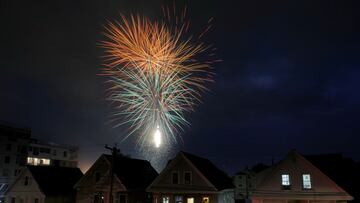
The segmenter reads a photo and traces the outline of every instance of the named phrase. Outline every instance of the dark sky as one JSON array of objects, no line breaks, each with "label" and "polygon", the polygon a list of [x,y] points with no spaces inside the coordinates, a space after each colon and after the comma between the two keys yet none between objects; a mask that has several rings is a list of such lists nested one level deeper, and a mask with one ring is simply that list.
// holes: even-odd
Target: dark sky
[{"label": "dark sky", "polygon": [[[197,0],[193,1],[176,1],[180,5],[187,4],[193,27],[205,26],[208,18],[214,17],[213,29],[204,39],[218,48],[217,56],[224,61],[215,65],[215,83],[209,85],[210,91],[203,96],[203,104],[198,106],[196,112],[186,115],[192,126],[182,133],[184,142],[165,154],[167,159],[180,149],[206,157],[231,174],[247,165],[262,161],[269,164],[273,158],[277,160],[293,147],[304,154],[341,152],[348,157],[360,160],[359,135],[360,89],[360,0],[297,1],[241,0]],[[103,145],[119,142],[124,130],[107,123],[112,109],[105,100],[104,78],[95,75],[100,72],[103,52],[96,44],[103,38],[102,33],[106,19],[117,20],[120,14],[138,13],[152,17],[161,17],[161,5],[171,5],[173,1],[157,0],[91,0],[77,1],[67,0],[57,1],[39,0],[35,1],[6,1],[1,5],[0,120],[20,126],[30,127],[35,138],[55,142],[80,146],[80,166],[85,168],[104,151]],[[142,158],[130,140],[119,145],[123,153]]]}]

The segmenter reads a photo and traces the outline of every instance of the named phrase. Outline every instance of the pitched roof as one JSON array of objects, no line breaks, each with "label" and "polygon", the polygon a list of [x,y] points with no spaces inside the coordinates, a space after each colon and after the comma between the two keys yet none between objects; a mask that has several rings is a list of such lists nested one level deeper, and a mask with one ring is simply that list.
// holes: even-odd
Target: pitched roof
[{"label": "pitched roof", "polygon": [[[156,178],[158,174],[152,166],[149,161],[137,159],[130,158],[122,156],[117,156],[114,162],[114,173],[122,183],[129,190],[145,190],[148,185]],[[107,160],[111,163],[112,157],[111,155],[104,155]]]},{"label": "pitched roof", "polygon": [[74,185],[83,175],[79,168],[60,167],[50,166],[27,166],[33,177],[38,184],[40,188],[46,196],[69,195],[77,193],[73,188]]},{"label": "pitched roof", "polygon": [[234,186],[231,179],[226,173],[219,169],[209,160],[189,153],[181,151],[180,153],[182,153],[199,171],[215,186],[217,190],[221,190],[230,188],[234,188]]}]

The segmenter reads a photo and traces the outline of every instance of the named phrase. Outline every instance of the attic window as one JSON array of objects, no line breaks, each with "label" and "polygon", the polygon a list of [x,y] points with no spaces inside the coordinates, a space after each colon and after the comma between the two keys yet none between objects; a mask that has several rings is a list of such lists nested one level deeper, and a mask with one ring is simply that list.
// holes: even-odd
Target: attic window
[{"label": "attic window", "polygon": [[30,177],[26,176],[24,182],[24,183],[25,186],[29,185],[29,178]]},{"label": "attic window", "polygon": [[283,189],[290,189],[290,175],[288,174],[282,174],[281,177],[282,181],[282,185]]},{"label": "attic window", "polygon": [[187,184],[191,184],[192,179],[192,175],[191,171],[186,171],[184,174],[184,183]]},{"label": "attic window", "polygon": [[95,172],[95,182],[98,182],[100,180],[101,176],[100,172]]},{"label": "attic window", "polygon": [[304,174],[302,175],[303,183],[303,189],[310,189],[312,188],[311,183],[311,178],[310,174]]},{"label": "attic window", "polygon": [[172,172],[172,184],[179,184],[179,172]]}]

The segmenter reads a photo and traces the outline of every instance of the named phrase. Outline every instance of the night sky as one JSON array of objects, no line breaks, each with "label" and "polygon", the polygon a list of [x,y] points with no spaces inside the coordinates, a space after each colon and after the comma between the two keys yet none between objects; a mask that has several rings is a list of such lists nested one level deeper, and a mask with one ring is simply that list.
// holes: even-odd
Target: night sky
[{"label": "night sky", "polygon": [[[203,101],[187,118],[192,125],[182,133],[184,142],[166,152],[164,163],[180,149],[211,159],[217,166],[231,174],[246,166],[260,162],[271,163],[271,159],[278,160],[293,148],[304,154],[327,153],[341,153],[356,160],[360,160],[360,115],[360,11],[360,0],[339,1],[318,1],[220,0],[194,0],[190,1],[177,1],[178,5],[187,5],[193,29],[204,26],[209,18],[214,17],[213,28],[203,40],[218,48],[217,57],[224,61],[215,65],[215,83],[209,85],[210,91],[204,94]],[[102,153],[107,152],[103,146],[117,142],[123,153],[138,158],[143,158],[134,148],[134,138],[119,144],[125,128],[113,128],[113,124],[108,122],[112,108],[105,99],[104,78],[97,75],[101,69],[103,50],[98,46],[106,20],[117,20],[121,14],[137,13],[154,18],[161,17],[161,6],[171,6],[173,1],[157,0],[95,0],[74,1],[70,0],[54,1],[4,1],[1,10],[0,121],[22,127],[32,128],[32,137],[47,141],[80,146],[80,168],[85,169]]]}]

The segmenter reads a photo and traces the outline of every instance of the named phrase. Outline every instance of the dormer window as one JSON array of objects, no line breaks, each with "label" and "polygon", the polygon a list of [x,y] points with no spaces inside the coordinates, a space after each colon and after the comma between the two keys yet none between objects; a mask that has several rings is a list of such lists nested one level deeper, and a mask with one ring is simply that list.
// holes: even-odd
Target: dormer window
[{"label": "dormer window", "polygon": [[281,177],[281,182],[282,180],[281,184],[283,189],[290,189],[290,175],[288,174],[282,174]]},{"label": "dormer window", "polygon": [[172,184],[179,184],[179,172],[172,172]]},{"label": "dormer window", "polygon": [[312,187],[311,182],[311,178],[310,174],[304,174],[302,175],[303,185],[303,189],[311,189]]}]

